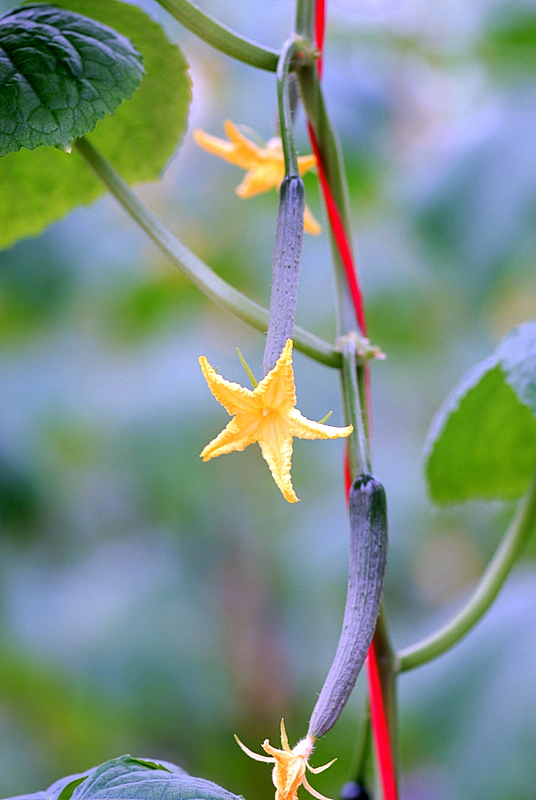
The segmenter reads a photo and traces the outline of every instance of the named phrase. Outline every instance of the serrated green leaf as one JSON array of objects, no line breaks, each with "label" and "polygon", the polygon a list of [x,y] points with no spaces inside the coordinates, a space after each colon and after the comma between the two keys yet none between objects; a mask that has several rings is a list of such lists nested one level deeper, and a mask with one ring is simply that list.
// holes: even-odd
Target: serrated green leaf
[{"label": "serrated green leaf", "polygon": [[141,82],[143,70],[141,57],[128,40],[107,26],[70,11],[43,4],[16,9],[0,17],[0,157],[24,147],[31,150],[43,145],[68,148],[76,138],[93,129],[98,121],[107,114],[112,114],[124,99],[131,97]]},{"label": "serrated green leaf", "polygon": [[156,759],[135,758],[129,755],[125,755],[106,762],[86,772],[60,779],[44,792],[16,797],[8,800],[66,800],[67,796],[73,800],[160,800],[164,797],[168,800],[240,800],[242,799],[208,780],[190,776],[181,768],[169,762]]},{"label": "serrated green leaf", "polygon": [[126,755],[109,761],[92,770],[88,779],[75,790],[71,800],[160,800],[164,797],[168,800],[237,800],[236,796],[219,786],[209,781],[191,776],[175,765],[157,760],[136,759]]},{"label": "serrated green leaf", "polygon": [[498,346],[496,356],[509,384],[514,390],[521,401],[529,407],[536,416],[536,321],[530,321],[516,328],[507,335]]},{"label": "serrated green leaf", "polygon": [[[65,779],[60,792],[57,796],[57,800],[70,800],[76,787],[80,785],[87,778],[89,771],[80,775],[75,775],[69,776],[69,779]],[[62,783],[62,780],[53,785],[56,786]]]},{"label": "serrated green leaf", "polygon": [[[87,137],[100,150],[127,182],[132,183],[157,179],[175,150],[186,126],[190,96],[190,86],[185,59],[179,49],[169,42],[162,29],[138,8],[113,0],[57,0],[57,5],[86,15],[118,31],[129,39],[143,56],[145,72],[141,85],[132,98],[121,105],[113,116],[102,119]],[[53,148],[43,147],[35,150],[8,154],[0,159],[0,248],[7,247],[22,238],[40,233],[47,225],[61,218],[76,206],[90,203],[106,190],[75,151],[71,155]]]},{"label": "serrated green leaf", "polygon": [[442,504],[460,502],[472,499],[516,499],[524,493],[536,469],[536,323],[530,322],[512,331],[499,345],[493,356],[478,365],[465,377],[437,414],[427,439],[428,456],[426,470],[430,495],[434,501]]},{"label": "serrated green leaf", "polygon": [[92,770],[64,777],[60,779],[50,786],[47,790],[30,794],[9,798],[6,800],[61,800],[69,800],[72,796],[74,790],[81,782],[85,780]]}]

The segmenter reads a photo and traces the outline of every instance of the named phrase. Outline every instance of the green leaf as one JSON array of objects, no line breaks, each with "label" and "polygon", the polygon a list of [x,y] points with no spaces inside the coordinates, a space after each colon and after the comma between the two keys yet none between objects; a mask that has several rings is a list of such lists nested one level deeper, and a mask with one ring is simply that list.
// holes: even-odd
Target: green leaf
[{"label": "green leaf", "polygon": [[430,495],[434,501],[442,504],[460,502],[472,499],[515,499],[523,495],[536,469],[536,322],[529,322],[510,332],[500,344],[494,354],[476,367],[466,376],[441,408],[433,421],[427,440],[427,476]]},{"label": "green leaf", "polygon": [[79,784],[85,780],[92,770],[82,773],[74,774],[60,779],[53,784],[45,791],[37,792],[32,794],[22,795],[15,798],[8,798],[8,800],[69,800],[72,796],[74,790]]},{"label": "green leaf", "polygon": [[[52,785],[47,791],[16,797],[9,800],[76,800],[160,800],[164,797],[168,800],[240,800],[237,796],[210,781],[190,776],[181,768],[171,763],[159,760],[135,758],[125,755],[106,762],[84,773],[63,778]],[[72,789],[68,795],[64,793]]]},{"label": "green leaf", "polygon": [[[145,75],[140,86],[131,99],[122,103],[114,115],[102,119],[87,137],[98,150],[105,156],[128,183],[157,179],[175,150],[186,126],[190,96],[190,86],[185,59],[179,49],[169,42],[162,29],[138,8],[115,0],[57,0],[56,5],[84,14],[118,31],[129,39],[144,58]],[[17,153],[10,153],[0,159],[0,248],[9,246],[19,239],[40,233],[47,225],[61,218],[74,207],[94,201],[105,189],[76,152],[69,154],[51,147],[42,147],[32,151],[22,150]]]},{"label": "green leaf", "polygon": [[[50,788],[52,789],[61,785],[61,790],[56,800],[70,800],[76,787],[80,785],[87,777],[90,771],[88,771],[82,774],[69,776],[70,777],[59,781]],[[56,797],[55,793],[53,797]]]},{"label": "green leaf", "polygon": [[160,800],[164,797],[168,800],[237,800],[237,797],[221,787],[207,780],[190,776],[182,769],[167,762],[139,759],[126,755],[106,762],[93,770],[87,780],[78,787],[73,794],[72,800]]},{"label": "green leaf", "polygon": [[496,351],[496,356],[506,377],[507,382],[514,390],[521,401],[531,409],[532,413],[536,416],[536,320],[524,324],[510,332],[499,345]]},{"label": "green leaf", "polygon": [[128,40],[110,28],[78,14],[48,5],[32,5],[9,12],[0,18],[0,157],[24,147],[31,150],[44,144],[66,149],[80,136],[93,129],[98,121],[107,114],[112,114],[124,99],[131,97],[141,82],[143,70],[141,57]]}]

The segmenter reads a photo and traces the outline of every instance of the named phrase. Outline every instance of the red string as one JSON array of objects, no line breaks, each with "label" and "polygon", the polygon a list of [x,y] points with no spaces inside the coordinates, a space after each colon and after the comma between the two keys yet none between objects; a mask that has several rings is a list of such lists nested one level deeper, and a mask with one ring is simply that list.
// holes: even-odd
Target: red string
[{"label": "red string", "polygon": [[[371,718],[371,726],[377,754],[384,800],[397,800],[398,796],[394,763],[389,730],[377,660],[374,639],[369,648],[367,659],[367,668],[370,698]],[[357,271],[349,241],[339,210],[331,192],[322,161],[315,132],[309,121],[308,129],[314,153],[317,159],[319,178],[326,205],[330,226],[344,269],[357,320],[363,335],[366,335],[366,324],[363,298],[357,275]],[[317,0],[315,13],[316,41],[318,49],[322,54],[325,28],[325,12],[326,0]],[[352,481],[347,448],[345,452],[344,471],[347,498]],[[369,374],[367,369],[366,379],[367,391],[367,399],[370,403],[370,391]],[[318,76],[322,74],[322,57],[317,62]]]},{"label": "red string", "polygon": [[374,640],[369,649],[367,660],[367,665],[370,700],[371,722],[380,770],[383,794],[384,800],[397,800],[398,794],[388,723],[385,711],[385,707],[375,648]]},{"label": "red string", "polygon": [[321,78],[322,74],[323,61],[322,57],[325,31],[325,21],[326,17],[325,10],[325,0],[318,0],[315,10],[315,23],[316,45],[321,55],[317,62],[317,67],[318,77]]},{"label": "red string", "polygon": [[323,166],[315,132],[312,125],[308,122],[308,129],[311,142],[317,161],[319,177],[326,205],[329,220],[332,231],[341,258],[361,333],[366,336],[366,325],[362,293],[358,281],[353,255],[340,213],[333,196]]}]

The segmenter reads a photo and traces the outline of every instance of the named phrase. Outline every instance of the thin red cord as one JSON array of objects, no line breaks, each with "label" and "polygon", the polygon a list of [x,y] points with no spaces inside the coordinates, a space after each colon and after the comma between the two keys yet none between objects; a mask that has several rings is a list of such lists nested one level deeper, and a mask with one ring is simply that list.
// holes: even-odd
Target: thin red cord
[{"label": "thin red cord", "polygon": [[370,698],[371,724],[379,763],[384,800],[397,800],[398,795],[389,728],[387,720],[375,648],[374,640],[369,649],[367,657],[367,667]]},{"label": "thin red cord", "polygon": [[325,11],[325,0],[318,0],[315,10],[315,29],[316,43],[318,50],[321,55],[317,62],[317,70],[319,79],[322,77],[322,57],[324,41],[326,12]]},{"label": "thin red cord", "polygon": [[348,239],[340,213],[332,194],[321,159],[315,132],[312,125],[308,122],[308,129],[311,142],[317,161],[319,177],[325,201],[330,224],[339,252],[344,269],[360,329],[362,334],[366,336],[366,325],[363,299],[357,276],[354,259]]},{"label": "thin red cord", "polygon": [[[369,648],[367,663],[371,716],[371,726],[377,754],[384,800],[397,800],[398,795],[391,741],[374,642],[374,639]],[[317,159],[319,177],[333,236],[343,265],[357,320],[363,335],[366,335],[366,324],[363,297],[359,283],[354,258],[339,210],[332,194],[323,166],[316,136],[312,125],[308,121],[308,129],[314,153]],[[319,52],[323,52],[326,12],[326,0],[317,0],[315,12],[316,42]],[[347,449],[345,453],[344,470],[346,496],[348,497],[352,481]],[[368,369],[366,378],[367,392],[367,404],[370,404],[370,390]],[[318,76],[322,74],[322,56],[317,62]]]}]

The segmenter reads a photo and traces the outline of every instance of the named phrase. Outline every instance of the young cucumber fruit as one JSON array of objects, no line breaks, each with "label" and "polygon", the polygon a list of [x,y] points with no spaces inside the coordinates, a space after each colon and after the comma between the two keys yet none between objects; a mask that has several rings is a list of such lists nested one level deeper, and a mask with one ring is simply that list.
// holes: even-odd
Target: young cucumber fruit
[{"label": "young cucumber fruit", "polygon": [[361,473],[353,483],[349,494],[350,546],[348,588],[342,629],[335,657],[319,696],[310,720],[308,734],[315,739],[329,731],[339,717],[354,686],[365,659],[374,634],[384,583],[387,549],[387,515],[385,491],[381,483],[371,474]]}]

